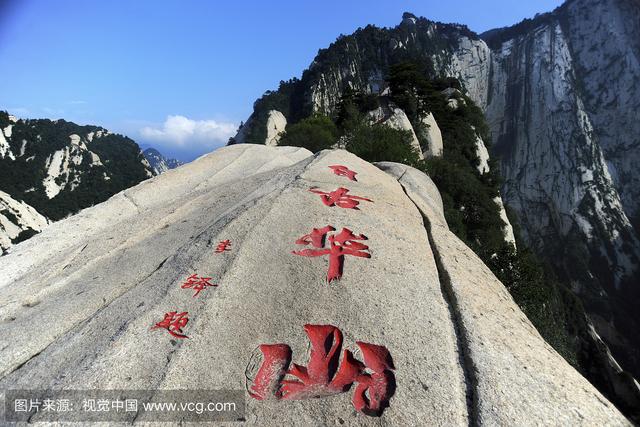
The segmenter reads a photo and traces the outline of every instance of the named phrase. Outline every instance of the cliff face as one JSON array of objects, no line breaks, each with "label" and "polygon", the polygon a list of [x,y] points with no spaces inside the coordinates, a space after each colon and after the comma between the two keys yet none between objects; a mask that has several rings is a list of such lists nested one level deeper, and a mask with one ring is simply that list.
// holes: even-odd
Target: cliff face
[{"label": "cliff face", "polygon": [[638,268],[640,264],[640,244],[630,218],[637,218],[640,174],[634,166],[640,159],[640,131],[637,113],[640,104],[639,23],[640,6],[638,2],[621,0],[596,1],[574,0],[551,13],[524,24],[485,35],[492,49],[486,114],[494,136],[495,150],[501,157],[501,171],[504,178],[503,193],[506,202],[518,212],[529,244],[552,259],[573,289],[582,299],[601,335],[614,349],[614,354],[638,376],[640,369],[637,305],[640,301]]},{"label": "cliff face", "polygon": [[[587,361],[583,373],[614,395],[627,386],[630,390],[622,400],[637,411],[640,388],[617,364],[640,378],[640,313],[637,309],[640,303],[640,243],[638,239],[640,176],[636,168],[640,161],[640,38],[640,3],[636,0],[571,0],[556,10],[509,28],[491,30],[480,37],[462,26],[436,23],[406,13],[400,26],[384,30],[370,26],[341,37],[327,49],[322,50],[300,80],[295,79],[256,101],[252,124],[242,129],[265,129],[267,113],[271,107],[283,112],[291,124],[310,113],[334,114],[344,89],[385,94],[385,77],[390,65],[405,61],[417,62],[432,77],[458,77],[463,91],[485,111],[493,139],[488,152],[478,143],[479,168],[486,169],[487,154],[499,159],[503,201],[517,213],[526,244],[552,264],[561,281],[582,301],[597,333],[582,327],[576,335]],[[265,143],[264,130],[260,137],[249,142]],[[602,341],[612,348],[613,361]],[[601,361],[599,368],[589,365],[594,361]],[[455,109],[457,100],[451,99],[451,107]]]},{"label": "cliff face", "polygon": [[638,225],[640,206],[640,177],[636,169],[640,158],[640,122],[637,117],[640,106],[640,24],[638,20],[640,13],[640,2],[632,0],[612,0],[600,1],[571,1],[566,7],[566,17],[562,20],[564,30],[568,37],[578,80],[578,87],[583,95],[585,106],[597,136],[614,183],[619,193],[625,211],[634,224]]},{"label": "cliff face", "polygon": [[[303,148],[242,145],[229,146],[124,191],[105,202],[56,223],[0,259],[0,300],[9,302],[0,308],[4,331],[0,336],[0,389],[43,389],[55,384],[60,389],[122,389],[241,390],[246,412],[238,415],[251,425],[335,424],[456,425],[590,424],[631,425],[618,410],[544,341],[490,270],[447,227],[440,195],[432,180],[414,168],[392,163],[373,165],[343,150],[327,150],[314,155]],[[332,203],[316,191],[329,191],[348,187],[350,199]],[[194,277],[210,277],[210,285],[196,289]],[[179,312],[184,320],[176,325],[162,320]],[[30,421],[46,421],[46,413],[37,413]]]},{"label": "cliff face", "polygon": [[490,67],[489,59],[490,51],[485,42],[464,26],[432,22],[406,13],[403,21],[398,27],[390,29],[379,29],[371,26],[359,30],[353,35],[339,39],[327,49],[321,51],[302,78],[305,88],[304,104],[314,112],[330,115],[334,112],[345,86],[366,93],[380,93],[386,86],[385,79],[390,65],[405,60],[418,60],[435,76],[445,75],[459,78],[464,84],[469,96],[481,105],[485,105],[487,94],[487,83]]}]

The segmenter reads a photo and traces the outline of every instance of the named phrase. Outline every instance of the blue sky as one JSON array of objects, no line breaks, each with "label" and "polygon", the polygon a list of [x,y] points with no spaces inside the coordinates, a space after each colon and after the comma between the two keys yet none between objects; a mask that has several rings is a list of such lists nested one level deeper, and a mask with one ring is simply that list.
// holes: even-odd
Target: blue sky
[{"label": "blue sky", "polygon": [[82,124],[96,124],[131,137],[141,144],[152,144],[166,154],[186,160],[222,145],[240,122],[249,116],[254,100],[267,90],[276,88],[279,81],[301,75],[319,49],[325,47],[341,34],[348,34],[368,24],[386,27],[398,25],[404,10],[437,21],[463,23],[478,32],[515,23],[559,6],[560,0],[512,1],[431,0],[281,1],[109,0],[0,0],[0,107],[24,118],[62,118]]}]

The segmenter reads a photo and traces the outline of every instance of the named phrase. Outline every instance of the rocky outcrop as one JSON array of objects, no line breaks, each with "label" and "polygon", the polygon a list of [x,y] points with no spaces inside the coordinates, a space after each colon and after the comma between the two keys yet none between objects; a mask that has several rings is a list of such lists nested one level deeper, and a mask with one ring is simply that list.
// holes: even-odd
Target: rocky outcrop
[{"label": "rocky outcrop", "polygon": [[482,40],[474,39],[467,36],[463,36],[457,39],[458,46],[451,57],[451,62],[443,71],[441,75],[449,76],[458,78],[464,85],[466,93],[473,101],[479,105],[486,105],[488,93],[488,84],[491,66],[490,62],[491,52],[486,43]]},{"label": "rocky outcrop", "polygon": [[385,125],[393,129],[409,132],[411,135],[411,147],[418,156],[419,159],[423,160],[424,158],[423,150],[421,146],[415,131],[409,119],[404,111],[391,102],[384,98],[381,98],[381,105],[376,109],[368,112],[368,116],[373,123]]},{"label": "rocky outcrop", "polygon": [[268,115],[267,124],[266,122],[267,132],[267,137],[264,145],[271,146],[277,146],[282,134],[285,130],[287,123],[286,117],[279,111],[275,110],[271,110]]},{"label": "rocky outcrop", "polygon": [[442,135],[439,127],[432,113],[429,113],[421,120],[423,128],[418,131],[423,133],[422,134],[426,144],[423,148],[423,153],[425,157],[438,157],[442,156],[444,149]]},{"label": "rocky outcrop", "polygon": [[42,230],[48,224],[48,220],[43,216],[38,213],[35,209],[24,202],[15,200],[7,193],[0,191],[0,252],[4,253],[13,243],[21,241]]},{"label": "rocky outcrop", "polygon": [[[411,146],[418,155],[419,159],[423,160],[424,158],[441,156],[443,152],[443,141],[441,132],[437,123],[432,113],[428,113],[423,119],[416,130],[404,111],[398,107],[385,96],[379,97],[380,106],[374,110],[368,112],[369,117],[373,123],[383,124],[394,129],[406,131],[410,132],[412,137]],[[420,135],[421,139],[417,137]]]},{"label": "rocky outcrop", "polygon": [[264,144],[270,146],[277,146],[280,139],[287,126],[287,118],[281,111],[270,109],[267,111],[262,111],[258,114],[254,112],[245,122],[241,124],[235,136],[229,140],[228,145],[249,143],[258,144]]},{"label": "rocky outcrop", "polygon": [[516,241],[514,233],[513,227],[507,215],[505,207],[503,201],[502,197],[499,195],[492,200],[499,206],[500,217],[504,224],[503,231],[505,240],[510,243],[516,248]]},{"label": "rocky outcrop", "polygon": [[[0,389],[35,388],[166,389],[247,389],[245,422],[260,425],[376,423],[366,413],[375,403],[381,403],[380,421],[387,424],[474,425],[565,424],[630,425],[628,421],[595,389],[546,344],[489,269],[447,229],[437,189],[424,174],[402,165],[380,164],[391,175],[342,150],[324,151],[316,155],[298,148],[234,144],[122,192],[106,202],[54,224],[0,259],[0,295],[3,332],[0,336]],[[279,377],[293,360],[295,364],[286,376],[296,375],[305,382],[289,383],[278,392]],[[177,330],[162,321],[175,310],[189,318]],[[211,284],[194,293],[192,275],[211,277]],[[337,363],[343,342],[346,348],[338,375],[325,358]],[[308,371],[305,367],[308,344],[303,327],[312,344]],[[334,199],[336,187],[346,189],[347,199]],[[347,392],[340,385],[355,381],[359,384]],[[365,394],[363,387],[374,387],[380,394]],[[331,274],[342,276],[326,283]],[[291,392],[301,400],[290,401]]]},{"label": "rocky outcrop", "polygon": [[490,171],[489,162],[488,164],[490,158],[489,153],[485,145],[483,140],[478,136],[476,136],[476,154],[478,158],[479,162],[477,169],[480,174],[484,174]]},{"label": "rocky outcrop", "polygon": [[[638,238],[640,202],[638,179],[640,121],[636,118],[640,105],[640,24],[640,6],[636,0],[570,0],[553,12],[540,15],[509,28],[493,30],[478,37],[462,26],[439,24],[407,13],[398,27],[385,29],[368,26],[338,40],[320,53],[292,90],[295,96],[283,91],[288,102],[296,98],[300,112],[333,114],[345,87],[365,93],[385,93],[384,76],[390,65],[408,59],[427,66],[428,77],[456,77],[462,82],[462,91],[451,89],[445,92],[452,110],[457,108],[467,95],[485,111],[491,128],[492,144],[485,146],[493,157],[500,159],[500,170],[504,179],[501,194],[505,204],[518,214],[525,243],[552,264],[561,281],[581,298],[596,329],[622,367],[640,377],[640,342],[638,338],[640,293],[639,282],[640,249]],[[513,238],[506,220],[505,236]],[[506,212],[501,208],[501,218],[506,219]]]},{"label": "rocky outcrop", "polygon": [[567,3],[560,18],[572,55],[573,66],[578,79],[576,88],[581,92],[586,111],[602,151],[614,184],[618,192],[627,216],[635,220],[640,213],[640,177],[637,166],[640,161],[640,122],[637,118],[637,113],[640,108],[640,25],[637,18],[640,14],[640,4],[633,0],[575,0]]},{"label": "rocky outcrop", "polygon": [[143,154],[155,176],[172,169],[174,169],[182,165],[184,163],[179,160],[171,158],[167,158],[164,156],[157,150],[153,148],[148,148],[143,151]]},{"label": "rocky outcrop", "polygon": [[[87,166],[90,168],[97,166],[104,166],[99,157],[96,153],[90,151],[80,136],[72,133],[69,137],[69,144],[63,148],[54,152],[47,157],[45,161],[45,165],[46,175],[42,182],[47,197],[51,199],[55,197],[63,190],[68,188],[69,192],[75,190],[81,182],[83,173]],[[111,178],[107,175],[103,175],[103,180],[108,180]],[[90,138],[93,139],[94,135],[90,133]]]}]

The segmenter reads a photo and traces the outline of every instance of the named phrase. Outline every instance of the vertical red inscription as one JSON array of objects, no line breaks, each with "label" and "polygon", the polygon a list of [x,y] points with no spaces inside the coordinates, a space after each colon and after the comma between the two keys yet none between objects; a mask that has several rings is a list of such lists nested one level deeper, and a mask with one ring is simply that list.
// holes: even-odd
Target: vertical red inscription
[{"label": "vertical red inscription", "polygon": [[311,344],[311,353],[307,367],[293,363],[290,369],[292,351],[287,344],[260,345],[263,358],[262,363],[249,391],[251,396],[259,400],[270,398],[281,400],[297,400],[330,396],[348,391],[353,384],[357,384],[352,400],[354,407],[359,411],[371,416],[379,416],[383,413],[395,391],[395,381],[393,361],[386,347],[361,342],[357,342],[364,359],[364,363],[357,360],[349,350],[344,350],[340,361],[343,338],[341,331],[333,325],[314,325],[306,324],[304,328]]},{"label": "vertical red inscription", "polygon": [[165,314],[163,320],[155,324],[151,329],[156,329],[160,328],[165,329],[173,336],[181,339],[189,337],[184,335],[182,330],[187,324],[189,320],[188,317],[188,312],[184,312],[178,313],[177,311],[173,311]]}]

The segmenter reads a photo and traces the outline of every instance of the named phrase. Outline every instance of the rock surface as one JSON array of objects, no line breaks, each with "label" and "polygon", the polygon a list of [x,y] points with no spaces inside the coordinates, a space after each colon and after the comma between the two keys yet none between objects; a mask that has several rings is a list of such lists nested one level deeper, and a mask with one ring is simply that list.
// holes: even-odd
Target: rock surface
[{"label": "rock surface", "polygon": [[281,137],[281,133],[284,132],[287,124],[287,120],[285,116],[279,111],[275,110],[270,110],[267,121],[267,137],[264,145],[271,146],[277,146],[279,141]]},{"label": "rock surface", "polygon": [[492,47],[488,102],[486,110],[494,141],[494,153],[500,155],[503,180],[502,193],[504,201],[517,212],[527,244],[550,260],[580,298],[600,334],[622,366],[637,378],[640,373],[640,343],[637,332],[640,322],[637,307],[640,300],[640,242],[634,222],[638,211],[638,171],[640,122],[636,119],[640,102],[640,64],[638,60],[640,29],[637,18],[640,13],[639,2],[623,0],[573,0],[550,14],[540,17],[530,25],[506,30],[505,35],[488,37]]},{"label": "rock surface", "polygon": [[[394,361],[396,389],[380,419],[356,412],[351,403],[352,391],[327,398],[293,401],[247,399],[247,423],[269,425],[358,423],[376,425],[554,424],[629,425],[628,421],[595,389],[546,344],[489,269],[447,229],[437,189],[424,174],[402,165],[380,164],[389,174],[343,150],[324,151],[314,156],[298,148],[234,144],[119,193],[107,201],[48,227],[39,235],[14,247],[11,254],[0,258],[0,322],[0,389],[25,388],[246,389],[245,373],[261,344],[287,343],[292,349],[294,362],[306,365],[308,344],[302,328],[304,324],[334,325],[344,332],[346,348],[356,351],[355,340],[386,346]],[[292,254],[298,238],[328,224],[366,235],[370,258],[345,256],[342,280],[326,283],[328,257],[305,257]],[[357,210],[326,205],[311,186],[327,192],[345,186],[351,194],[369,198],[372,202],[361,200]],[[176,310],[188,312],[190,320],[183,330],[189,339],[173,339],[166,330],[150,330],[165,313]],[[219,286],[204,289],[197,298],[180,286],[192,273],[210,277]],[[357,173],[357,181],[333,174],[329,166],[342,165]],[[230,251],[215,254],[217,242],[229,239],[232,243]]]},{"label": "rock surface", "polygon": [[422,121],[424,127],[425,139],[427,142],[427,146],[423,148],[423,153],[425,157],[438,157],[442,156],[444,148],[443,145],[443,140],[441,131],[431,111]]},{"label": "rock surface", "polygon": [[404,111],[389,101],[381,103],[384,104],[367,114],[374,123],[383,124],[393,129],[410,132],[411,136],[411,146],[413,150],[418,156],[419,159],[423,160],[424,158],[423,151],[420,145],[420,142],[408,117]]},{"label": "rock surface", "polygon": [[12,245],[14,241],[19,240],[21,235],[27,237],[22,233],[35,233],[40,231],[48,225],[48,220],[43,216],[38,213],[35,209],[24,202],[15,200],[7,193],[0,191],[0,252],[4,252]]},{"label": "rock surface", "polygon": [[143,154],[148,163],[154,175],[158,175],[167,171],[171,169],[174,169],[184,164],[182,161],[175,159],[171,158],[167,158],[164,156],[157,150],[153,148],[148,148],[143,151]]}]

